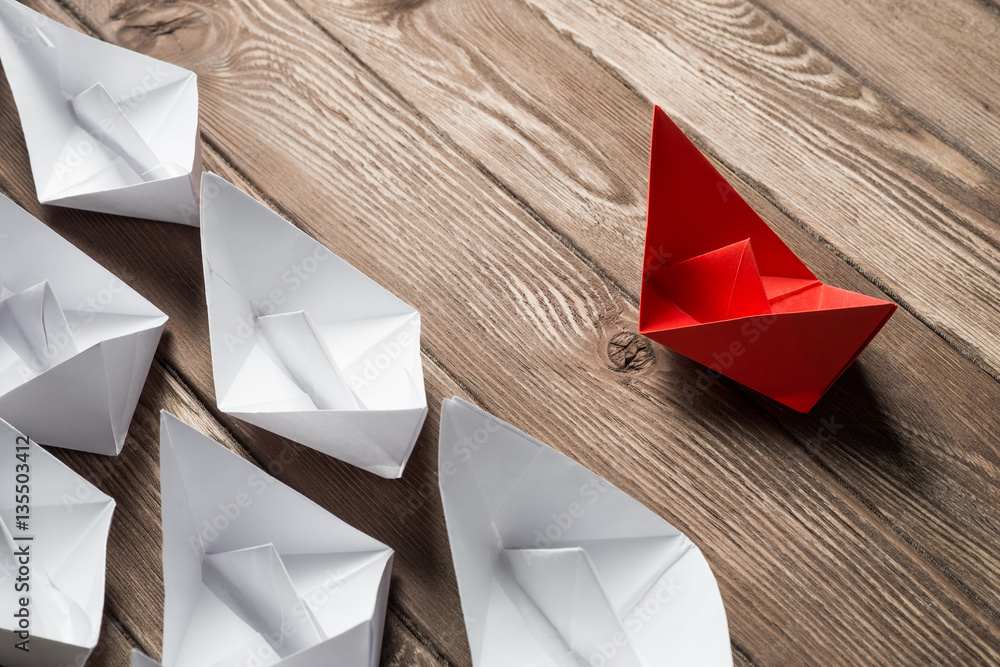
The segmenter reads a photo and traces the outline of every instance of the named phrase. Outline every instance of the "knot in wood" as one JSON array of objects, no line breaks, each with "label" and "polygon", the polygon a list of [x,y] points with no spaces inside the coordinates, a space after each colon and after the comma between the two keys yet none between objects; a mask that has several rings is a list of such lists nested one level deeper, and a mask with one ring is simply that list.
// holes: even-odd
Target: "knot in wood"
[{"label": "knot in wood", "polygon": [[115,28],[117,42],[127,48],[183,66],[193,65],[202,56],[210,52],[227,39],[224,18],[213,10],[216,0],[183,0],[167,3],[157,3],[150,0],[123,0],[109,15]]},{"label": "knot in wood", "polygon": [[612,365],[617,372],[630,373],[637,373],[651,366],[654,362],[654,353],[650,341],[644,337],[634,332],[620,332],[612,337],[608,343],[608,357]]}]

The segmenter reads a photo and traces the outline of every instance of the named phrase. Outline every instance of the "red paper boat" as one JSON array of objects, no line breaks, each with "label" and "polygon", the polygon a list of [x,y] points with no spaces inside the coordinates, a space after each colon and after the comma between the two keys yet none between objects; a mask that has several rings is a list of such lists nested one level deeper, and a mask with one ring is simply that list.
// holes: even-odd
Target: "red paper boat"
[{"label": "red paper boat", "polygon": [[658,106],[654,111],[650,167],[646,237],[639,323],[640,333],[710,368],[709,376],[725,375],[800,412],[808,412],[875,336],[895,311],[896,304],[825,285],[819,281],[728,183]]}]

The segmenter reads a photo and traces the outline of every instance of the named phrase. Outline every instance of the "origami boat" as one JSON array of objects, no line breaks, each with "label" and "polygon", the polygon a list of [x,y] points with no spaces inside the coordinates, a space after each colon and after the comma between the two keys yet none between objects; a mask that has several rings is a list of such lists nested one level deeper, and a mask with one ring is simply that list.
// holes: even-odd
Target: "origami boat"
[{"label": "origami boat", "polygon": [[896,310],[896,304],[822,284],[753,210],[658,106],[654,112],[650,165],[648,207],[638,332],[708,367],[707,381],[722,374],[800,412],[808,412],[867,346]]},{"label": "origami boat", "polygon": [[209,317],[214,380],[220,410],[379,475],[392,478],[401,476],[427,413],[420,352],[420,314],[299,229],[218,176],[205,174],[202,186],[202,246]]},{"label": "origami boat", "polygon": [[653,512],[588,469],[493,416],[459,399],[448,399],[442,406],[439,461],[439,484],[474,667],[570,667],[651,667],[663,665],[732,665],[732,657],[726,615],[716,581],[701,551],[682,533]]},{"label": "origami boat", "polygon": [[43,444],[109,455],[119,454],[168,316],[111,273],[9,199],[0,195],[0,398],[0,417]]},{"label": "origami boat", "polygon": [[[0,465],[0,486],[10,491],[0,494],[0,575],[5,589],[0,595],[0,666],[49,667],[55,665],[69,665],[82,667],[98,642],[104,610],[106,550],[115,502],[42,448],[0,419],[0,451],[5,460]],[[22,475],[30,480],[30,497],[25,508],[16,497],[15,490],[24,483]],[[27,615],[22,610],[21,598],[30,598]],[[31,571],[18,582],[24,564]],[[53,420],[57,415],[42,409]]]},{"label": "origami boat", "polygon": [[[335,664],[345,667],[378,667],[394,551],[351,526],[169,413],[161,412],[161,491],[163,514],[164,621],[162,663],[166,667],[211,667],[244,665],[298,667]],[[147,657],[134,652],[132,665],[157,665]]]},{"label": "origami boat", "polygon": [[39,203],[185,224],[198,225],[198,188],[201,171],[201,155],[199,138],[197,76],[191,71],[97,40],[58,23],[11,0],[0,0],[0,57],[15,100],[22,125]]}]

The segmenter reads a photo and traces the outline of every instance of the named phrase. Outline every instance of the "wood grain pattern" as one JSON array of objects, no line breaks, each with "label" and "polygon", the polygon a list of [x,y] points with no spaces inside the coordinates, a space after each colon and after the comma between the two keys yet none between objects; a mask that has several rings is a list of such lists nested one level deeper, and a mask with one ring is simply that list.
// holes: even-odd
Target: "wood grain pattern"
[{"label": "wood grain pattern", "polygon": [[[317,217],[317,215],[318,211],[316,211],[316,213],[315,211],[311,217],[315,217],[313,218]],[[341,239],[341,243],[343,243],[343,239]],[[311,486],[313,485],[308,485]],[[238,426],[237,428],[239,428]]]},{"label": "wood grain pattern", "polygon": [[817,233],[921,319],[969,356],[1000,378],[1000,344],[994,333],[1000,317],[997,307],[1000,284],[1000,230],[996,223],[1000,190],[994,169],[985,169],[929,132],[905,111],[817,51],[760,7],[747,0],[722,3],[699,1],[648,4],[631,0],[566,3],[555,0],[526,0],[554,27],[593,55],[640,94],[682,119],[685,129],[787,213]]},{"label": "wood grain pattern", "polygon": [[[984,273],[977,301],[966,293],[930,312],[914,299],[914,316],[899,316],[811,417],[792,415],[725,381],[701,392],[696,365],[634,337],[648,106],[521,5],[435,2],[297,5],[280,0],[100,0],[84,3],[38,0],[30,4],[69,24],[199,71],[207,166],[254,194],[422,311],[424,361],[431,415],[402,481],[381,480],[222,414],[215,409],[197,230],[39,206],[34,201],[27,161],[9,91],[0,87],[0,187],[146,295],[172,317],[120,464],[69,452],[61,455],[120,499],[109,559],[108,617],[108,664],[122,664],[125,633],[156,655],[160,638],[158,571],[157,431],[149,420],[164,405],[397,551],[383,664],[470,664],[436,483],[437,405],[454,393],[475,401],[603,474],[689,534],[703,548],[720,581],[739,663],[992,663],[1000,659],[996,598],[996,449],[996,381],[943,343],[924,323],[997,302]],[[878,290],[855,271],[885,250],[838,216],[820,231],[843,253],[839,255],[757,195],[751,200],[823,277],[872,294]],[[903,136],[862,126],[877,137],[864,146],[913,193],[940,180],[940,150],[920,162]],[[932,221],[963,242],[925,250],[936,262],[964,266],[953,257],[983,215],[972,207]],[[782,81],[794,101],[808,75],[784,69],[755,82],[762,92],[742,100],[759,115],[774,110],[769,97]],[[728,141],[719,154],[745,178],[768,160]],[[510,89],[518,48],[536,49],[543,74]],[[674,74],[684,86],[724,98],[718,78],[694,69]],[[379,44],[406,74],[411,59],[431,74],[409,88],[393,80]],[[651,63],[640,57],[617,73],[630,82],[648,77]],[[788,172],[779,170],[758,181],[792,198]],[[621,39],[636,39],[637,25],[604,21]],[[818,128],[841,116],[803,104]],[[818,429],[829,416],[844,426],[825,442]],[[825,162],[824,179],[846,179],[842,163]],[[802,152],[798,165],[819,164],[799,143],[782,148]],[[732,29],[727,17],[708,14],[720,35]],[[569,109],[589,118],[583,131],[566,120]],[[989,202],[996,184],[983,176],[982,201]],[[915,289],[934,292],[934,281],[915,278]],[[920,374],[933,374],[936,384],[930,393]],[[962,348],[987,367],[990,357]],[[637,26],[659,26],[656,13]],[[730,120],[731,137],[746,130]]]},{"label": "wood grain pattern", "polygon": [[[384,8],[356,3],[300,0],[300,5],[339,41],[365,62],[474,159],[487,168],[589,257],[595,257],[610,277],[636,301],[644,217],[648,132],[636,137],[635,127],[647,128],[650,106],[557,35],[518,2],[430,2],[386,21]],[[987,407],[1000,401],[1000,387],[905,311],[898,314],[894,325],[877,340],[858,367],[809,418],[787,411],[782,415],[807,450],[893,526],[996,615],[1000,607],[996,582],[1000,576],[1000,560],[980,557],[998,537],[990,503],[968,508],[967,494],[996,499],[995,481],[1000,474],[992,433],[1000,432],[1000,422]],[[868,282],[745,184],[735,185],[809,264],[829,282],[882,297]],[[937,397],[948,399],[928,405],[924,384],[918,376],[901,383],[910,368],[919,368],[928,377],[956,377]],[[532,76],[532,63],[516,56],[531,47],[550,63],[548,77]],[[873,402],[883,395],[894,402],[890,410]]]},{"label": "wood grain pattern", "polygon": [[802,0],[760,0],[760,4],[850,67],[868,82],[906,106],[909,112],[916,113],[945,139],[954,142],[997,171],[1000,167],[1000,52],[996,47],[1000,40],[1000,6],[977,2],[936,2],[925,0],[910,2],[839,0],[819,5]]},{"label": "wood grain pattern", "polygon": [[106,616],[101,628],[101,636],[98,644],[87,663],[94,665],[129,665],[131,653],[133,647],[118,625]]}]

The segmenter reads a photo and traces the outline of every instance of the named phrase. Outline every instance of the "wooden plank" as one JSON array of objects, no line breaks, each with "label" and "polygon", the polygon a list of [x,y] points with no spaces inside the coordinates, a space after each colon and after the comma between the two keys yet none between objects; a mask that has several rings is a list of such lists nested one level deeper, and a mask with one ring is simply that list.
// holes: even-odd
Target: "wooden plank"
[{"label": "wooden plank", "polygon": [[[635,311],[595,280],[584,265],[451,150],[342,53],[330,51],[320,35],[283,6],[235,3],[210,9],[230,40],[225,58],[203,67],[205,133],[249,174],[267,197],[278,197],[297,222],[422,309],[428,322],[426,349],[468,385],[488,389],[491,409],[588,463],[668,517],[703,544],[718,573],[738,641],[749,640],[764,658],[805,659],[834,650],[845,659],[988,659],[995,653],[990,622],[941,576],[867,514],[854,497],[829,484],[826,474],[730,391],[720,391],[715,402],[694,410],[661,402],[663,391],[678,379],[659,370],[648,377],[624,378],[608,367],[606,338],[634,327]],[[434,447],[421,444],[402,483],[374,480],[320,455],[231,421],[225,422],[260,461],[276,462],[284,452],[298,452],[283,476],[358,525],[378,524],[375,534],[397,548],[405,568],[396,589],[401,600],[419,600],[426,637],[459,618],[453,581],[441,581],[440,570],[450,571],[434,480]],[[209,371],[197,353],[171,358],[200,396],[211,395]],[[467,664],[463,637],[442,639],[445,656]],[[204,321],[175,323],[173,331],[193,343],[204,330]],[[379,498],[384,512],[376,514],[356,506],[355,497]],[[151,296],[170,288],[147,276],[139,281]],[[411,515],[386,511],[412,492]],[[481,245],[499,227],[513,239]],[[108,7],[97,7],[94,25],[104,25]],[[136,251],[127,238],[118,241],[119,254]],[[373,237],[393,248],[392,254],[371,246]],[[442,385],[430,374],[431,397]],[[273,104],[288,115],[275,120]],[[303,63],[285,72],[284,63]],[[896,616],[899,626],[883,625]]]},{"label": "wooden plank", "polygon": [[948,142],[958,144],[995,170],[1000,168],[1000,89],[1000,14],[997,6],[971,0],[916,0],[901,6],[889,0],[860,1],[851,0],[817,3],[806,0],[756,0],[760,4],[828,53],[834,54],[866,81],[916,113]]},{"label": "wooden plank", "polygon": [[[541,214],[542,218],[599,265],[636,300],[644,221],[649,106],[544,25],[519,2],[426,3],[388,21],[383,10],[371,5],[302,0],[303,9],[418,109],[420,113]],[[891,325],[811,417],[784,410],[777,413],[809,452],[952,578],[960,582],[994,615],[1000,614],[1000,561],[988,546],[1000,539],[989,509],[1000,499],[995,483],[1000,467],[991,433],[1000,432],[1000,416],[988,406],[1000,403],[1000,386],[903,310]],[[878,290],[748,186],[731,178],[737,187],[820,276],[834,284],[879,296]],[[945,378],[932,403],[920,382],[900,382],[913,368],[932,378]],[[550,66],[547,77],[537,75],[536,60],[518,56],[529,49]],[[970,498],[991,498],[994,502],[970,502]]]},{"label": "wooden plank", "polygon": [[637,92],[679,119],[686,131],[796,220],[820,235],[937,332],[1000,379],[1000,341],[993,332],[1000,315],[1000,230],[995,223],[1000,197],[1000,185],[993,170],[983,168],[924,129],[903,110],[875,92],[747,0],[721,5],[706,1],[648,3],[633,1],[564,3],[558,0],[526,0],[538,13]]}]

